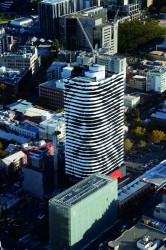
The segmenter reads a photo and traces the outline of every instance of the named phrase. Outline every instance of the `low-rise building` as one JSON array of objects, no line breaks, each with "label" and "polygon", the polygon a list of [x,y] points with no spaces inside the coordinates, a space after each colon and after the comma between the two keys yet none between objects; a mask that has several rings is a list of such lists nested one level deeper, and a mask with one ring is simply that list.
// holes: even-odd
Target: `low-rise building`
[{"label": "low-rise building", "polygon": [[19,202],[20,198],[19,199],[16,195],[9,193],[7,193],[0,196],[0,215],[4,212],[5,212],[9,209],[11,208]]},{"label": "low-rise building", "polygon": [[54,79],[57,80],[62,78],[62,70],[66,65],[67,67],[67,63],[59,62],[53,62],[49,68],[47,69],[46,74],[46,80],[49,81]]},{"label": "low-rise building", "polygon": [[11,100],[15,100],[17,95],[22,88],[24,88],[26,80],[25,82],[26,77],[27,79],[28,74],[28,70],[25,68],[11,68],[3,66],[1,66],[0,69],[0,82],[4,84],[6,86],[6,90],[7,94],[10,99]]},{"label": "low-rise building", "polygon": [[40,61],[38,55],[37,48],[36,48],[32,46],[25,46],[21,47],[18,48],[17,52],[6,52],[0,55],[0,66],[3,66],[13,68],[25,68],[30,70],[32,74],[32,75],[36,73],[39,68],[40,64]]},{"label": "low-rise building", "polygon": [[162,221],[166,222],[166,203],[164,202],[163,202],[159,204],[155,207],[154,212],[154,217]]},{"label": "low-rise building", "polygon": [[155,69],[148,72],[147,74],[147,78],[146,91],[150,91],[152,90],[157,93],[162,94],[165,90],[166,92],[166,69],[160,68],[159,69]]},{"label": "low-rise building", "polygon": [[164,109],[159,110],[151,115],[151,118],[157,120],[164,122],[166,122],[166,108],[162,108]]},{"label": "low-rise building", "polygon": [[164,61],[166,60],[166,53],[162,51],[152,51],[148,53],[149,57],[153,59],[153,60],[157,60]]},{"label": "low-rise building", "polygon": [[145,91],[146,87],[146,77],[144,76],[136,75],[131,78],[133,79],[130,79],[128,85],[126,85],[134,90],[136,90]]},{"label": "low-rise building", "polygon": [[20,168],[26,165],[27,163],[27,158],[26,154],[21,151],[19,151],[2,159],[0,159],[0,165],[1,169],[4,168],[7,175],[12,173],[16,171]]},{"label": "low-rise building", "polygon": [[124,106],[129,107],[131,109],[135,108],[135,106],[136,108],[139,103],[140,105],[140,96],[138,95],[128,95],[130,94],[124,96]]},{"label": "low-rise building", "polygon": [[47,139],[52,140],[52,136],[55,131],[59,131],[61,133],[58,136],[58,140],[60,141],[64,141],[65,135],[65,120],[63,116],[63,114],[56,114],[51,117],[51,118],[40,123],[39,130],[39,138],[43,139]]},{"label": "low-rise building", "polygon": [[11,124],[10,122],[8,127],[10,131],[11,129],[11,131],[23,136],[31,139],[35,139],[37,138],[39,133],[39,128],[38,130],[37,124],[33,124],[28,122],[29,121],[25,122],[27,121],[21,123],[16,121],[12,123]]},{"label": "low-rise building", "polygon": [[33,21],[32,18],[31,18],[19,17],[21,18],[14,19],[10,21],[10,25],[16,26],[19,27],[25,27],[31,24],[32,24]]}]

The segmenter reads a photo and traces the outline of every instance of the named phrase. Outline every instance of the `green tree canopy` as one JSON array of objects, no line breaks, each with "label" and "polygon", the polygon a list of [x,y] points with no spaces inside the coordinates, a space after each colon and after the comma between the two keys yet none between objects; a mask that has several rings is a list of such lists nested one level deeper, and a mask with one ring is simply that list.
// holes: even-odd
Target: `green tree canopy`
[{"label": "green tree canopy", "polygon": [[153,130],[150,135],[150,141],[154,143],[160,143],[161,140],[165,140],[166,138],[166,134],[162,131],[157,130]]},{"label": "green tree canopy", "polygon": [[138,144],[138,148],[142,149],[146,147],[146,142],[144,140],[140,140]]},{"label": "green tree canopy", "polygon": [[131,140],[127,138],[127,139],[124,140],[124,148],[125,152],[128,152],[132,149],[133,145],[134,144],[130,141]]},{"label": "green tree canopy", "polygon": [[146,133],[146,128],[140,127],[136,127],[136,128],[132,130],[132,134],[134,139],[143,139],[145,137]]},{"label": "green tree canopy", "polygon": [[118,49],[119,53],[131,53],[142,48],[142,46],[146,45],[155,40],[160,38],[166,34],[166,29],[165,27],[161,27],[157,21],[153,20],[146,21],[144,25],[141,21],[136,20],[134,21],[129,21],[122,23],[119,24],[118,41]]}]

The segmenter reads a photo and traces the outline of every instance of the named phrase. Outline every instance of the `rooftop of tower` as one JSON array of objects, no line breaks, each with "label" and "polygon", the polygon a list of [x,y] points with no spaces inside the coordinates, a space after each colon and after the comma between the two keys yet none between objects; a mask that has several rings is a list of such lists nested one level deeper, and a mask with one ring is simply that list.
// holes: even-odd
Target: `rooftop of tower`
[{"label": "rooftop of tower", "polygon": [[77,203],[83,199],[87,197],[109,183],[113,181],[117,181],[117,180],[104,175],[99,174],[95,174],[86,178],[70,188],[56,196],[49,201],[52,203],[59,204],[64,206],[68,206],[69,207]]},{"label": "rooftop of tower", "polygon": [[42,3],[55,4],[63,2],[66,2],[70,0],[44,0],[40,3]]}]

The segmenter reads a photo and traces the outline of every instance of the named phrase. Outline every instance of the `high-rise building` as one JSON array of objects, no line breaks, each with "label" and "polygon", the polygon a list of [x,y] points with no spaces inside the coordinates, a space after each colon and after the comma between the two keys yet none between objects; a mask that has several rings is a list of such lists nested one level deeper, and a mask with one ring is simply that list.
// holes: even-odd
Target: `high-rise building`
[{"label": "high-rise building", "polygon": [[[91,47],[95,48],[99,48],[106,47],[110,48],[112,55],[117,53],[118,23],[109,23],[107,20],[107,10],[102,7],[91,7],[91,8],[76,12],[74,15],[72,13],[67,15],[62,16],[59,20],[60,32],[60,39],[64,44],[65,49],[75,51],[80,49],[85,50],[92,50]],[[87,38],[85,35],[86,32]]]},{"label": "high-rise building", "polygon": [[72,72],[72,76],[76,76],[64,80],[65,84],[65,89],[64,106],[66,122],[66,132],[65,169],[66,174],[72,175],[79,178],[83,178],[94,173],[100,173],[107,174],[119,166],[123,163],[124,150],[123,152],[123,117],[124,95],[124,81],[123,72],[107,76],[105,74],[105,66],[97,65],[82,68],[80,67],[75,67]]},{"label": "high-rise building", "polygon": [[4,28],[0,28],[0,54],[2,54],[7,51],[7,47],[8,43],[7,42],[7,38]]},{"label": "high-rise building", "polygon": [[38,10],[40,22],[40,31],[42,35],[43,36],[49,38],[54,38],[59,36],[59,17],[63,15],[70,14],[68,13],[76,12],[76,0],[44,0],[41,2],[39,2],[38,6]]},{"label": "high-rise building", "polygon": [[95,6],[100,6],[100,0],[78,0],[78,8],[76,9],[81,10]]},{"label": "high-rise building", "polygon": [[117,195],[117,179],[113,179],[106,176],[102,175],[95,174],[88,177],[83,180],[65,191],[56,196],[49,201],[49,228],[50,240],[51,246],[53,250],[62,250],[66,249],[75,250],[81,249],[94,238],[96,237],[113,223],[117,220]]}]

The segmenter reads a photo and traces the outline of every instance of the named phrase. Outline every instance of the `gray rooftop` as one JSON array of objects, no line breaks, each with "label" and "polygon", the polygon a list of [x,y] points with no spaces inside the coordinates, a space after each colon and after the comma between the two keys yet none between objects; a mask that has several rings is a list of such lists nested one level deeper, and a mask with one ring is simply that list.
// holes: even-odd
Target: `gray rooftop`
[{"label": "gray rooftop", "polygon": [[117,181],[115,179],[108,177],[104,175],[99,174],[95,174],[86,178],[70,188],[56,196],[50,200],[53,203],[58,203],[65,206],[70,206],[75,204],[81,200],[87,197],[109,183],[113,181]]},{"label": "gray rooftop", "polygon": [[143,224],[141,223],[139,223],[134,226],[134,227],[129,230],[128,230],[125,232],[118,238],[113,242],[116,243],[114,244],[119,243],[119,250],[137,250],[137,241],[138,241],[144,236],[150,236],[150,238],[155,238],[158,240],[164,240],[166,237],[166,235],[163,233],[157,230]]}]

